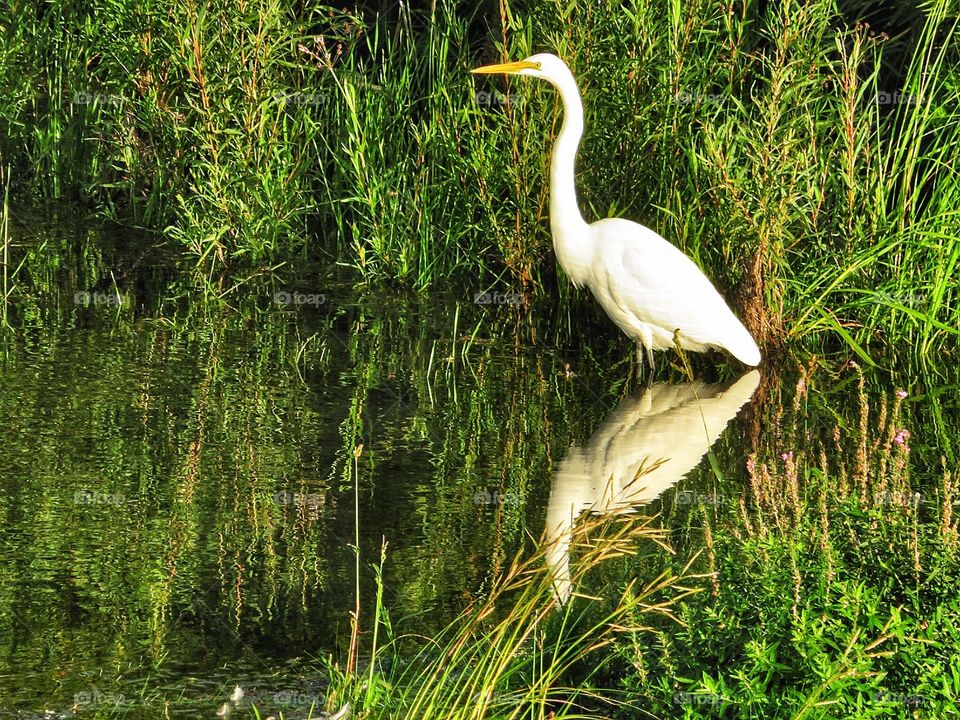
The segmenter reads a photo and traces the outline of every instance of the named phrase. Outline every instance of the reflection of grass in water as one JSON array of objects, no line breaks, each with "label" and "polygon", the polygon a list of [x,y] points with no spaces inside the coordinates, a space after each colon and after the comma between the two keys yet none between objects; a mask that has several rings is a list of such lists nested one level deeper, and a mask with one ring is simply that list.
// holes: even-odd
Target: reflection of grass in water
[{"label": "reflection of grass in water", "polygon": [[9,264],[10,260],[9,251],[10,236],[9,231],[9,166],[4,172],[4,168],[0,167],[0,187],[3,193],[3,201],[2,214],[0,214],[0,240],[2,240],[2,262],[3,268],[2,295],[2,324],[7,325],[8,309],[8,303],[11,291],[10,286],[11,274],[9,270]]},{"label": "reflection of grass in water", "polygon": [[[14,497],[1,497],[6,518],[19,506],[41,508],[31,523],[13,525],[14,552],[24,563],[4,566],[0,605],[16,608],[29,624],[65,634],[57,646],[76,666],[89,667],[89,649],[110,646],[96,666],[127,667],[140,661],[147,685],[165,667],[181,668],[213,651],[227,662],[242,654],[243,643],[335,649],[349,603],[332,608],[333,619],[317,611],[318,597],[336,597],[339,541],[328,532],[339,518],[352,518],[356,478],[363,502],[395,483],[405,488],[403,516],[424,524],[416,542],[399,543],[384,570],[397,618],[418,614],[417,627],[432,635],[455,611],[450,588],[482,588],[524,542],[524,514],[531,494],[545,475],[550,444],[536,438],[574,433],[589,422],[595,400],[559,378],[550,355],[532,351],[523,343],[529,320],[519,307],[467,307],[455,331],[422,299],[327,307],[312,320],[269,304],[273,289],[224,301],[195,302],[160,319],[136,316],[136,310],[56,303],[56,268],[32,281],[38,337],[45,319],[62,312],[64,325],[82,325],[35,356],[21,344],[12,345],[4,363],[4,428],[15,431],[1,460],[18,466]],[[78,604],[87,612],[83,630],[63,630]],[[474,500],[481,489],[511,500],[488,508]],[[24,652],[42,654],[51,637],[34,633]],[[133,697],[129,687],[104,680],[98,690]],[[63,692],[86,692],[80,678],[72,674]],[[89,493],[97,502],[69,507],[77,492]],[[400,469],[417,475],[396,481],[397,456],[407,458]],[[24,599],[17,594],[22,582],[39,588]],[[368,555],[380,537],[360,537]],[[363,574],[364,593],[379,587]],[[360,442],[365,448],[354,466],[353,450]],[[564,393],[561,407],[551,402],[557,389]],[[136,661],[126,654],[129,647],[141,648]],[[79,272],[79,288],[92,287]],[[394,533],[407,540],[410,526]],[[123,496],[122,506],[104,499]],[[443,619],[428,616],[437,607]]]},{"label": "reflection of grass in water", "polygon": [[904,392],[870,404],[860,375],[859,403],[850,422],[841,421],[832,437],[818,438],[819,428],[808,427],[805,412],[810,376],[803,374],[790,408],[769,407],[760,446],[748,461],[749,487],[738,502],[697,506],[675,514],[677,527],[698,527],[704,551],[704,570],[713,575],[710,592],[685,600],[676,611],[685,623],[661,627],[652,637],[662,652],[649,653],[642,642],[631,657],[636,663],[627,682],[634,692],[648,699],[652,712],[694,718],[725,716],[775,718],[904,717],[916,710],[922,718],[950,717],[960,698],[960,667],[955,649],[960,643],[960,546],[954,507],[960,497],[956,470],[948,465],[930,472],[929,485],[916,487],[910,473],[910,439],[903,412]]}]

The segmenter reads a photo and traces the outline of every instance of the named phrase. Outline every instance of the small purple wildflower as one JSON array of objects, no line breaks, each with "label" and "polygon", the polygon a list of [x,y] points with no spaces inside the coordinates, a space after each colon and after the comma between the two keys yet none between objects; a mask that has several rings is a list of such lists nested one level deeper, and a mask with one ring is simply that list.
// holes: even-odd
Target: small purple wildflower
[{"label": "small purple wildflower", "polygon": [[782,454],[781,455],[781,459],[785,461],[791,461],[793,458],[793,451],[789,451]]},{"label": "small purple wildflower", "polygon": [[910,431],[904,428],[902,428],[897,430],[894,437],[892,441],[894,445],[905,445],[910,436]]},{"label": "small purple wildflower", "polygon": [[898,389],[895,393],[896,397],[900,399],[902,399],[906,398],[908,394],[906,390]]}]

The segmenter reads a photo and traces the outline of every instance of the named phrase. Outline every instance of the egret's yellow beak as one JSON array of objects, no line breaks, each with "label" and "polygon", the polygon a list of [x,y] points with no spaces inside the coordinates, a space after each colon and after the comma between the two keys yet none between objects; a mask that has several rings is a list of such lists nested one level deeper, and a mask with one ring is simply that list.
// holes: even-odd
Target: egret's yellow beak
[{"label": "egret's yellow beak", "polygon": [[499,64],[487,65],[470,70],[474,74],[494,74],[498,73],[509,74],[515,74],[524,69],[529,69],[540,70],[540,63],[523,60]]}]

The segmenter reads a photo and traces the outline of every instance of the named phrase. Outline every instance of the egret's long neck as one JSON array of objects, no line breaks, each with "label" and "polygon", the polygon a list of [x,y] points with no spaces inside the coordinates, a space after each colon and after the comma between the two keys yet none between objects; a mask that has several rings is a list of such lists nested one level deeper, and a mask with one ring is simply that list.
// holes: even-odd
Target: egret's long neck
[{"label": "egret's long neck", "polygon": [[588,269],[594,250],[588,226],[579,211],[575,187],[575,162],[577,151],[583,132],[583,108],[578,88],[573,77],[569,75],[555,84],[562,98],[564,109],[562,128],[553,145],[550,172],[550,219],[555,251],[560,265],[576,286],[586,283]]}]

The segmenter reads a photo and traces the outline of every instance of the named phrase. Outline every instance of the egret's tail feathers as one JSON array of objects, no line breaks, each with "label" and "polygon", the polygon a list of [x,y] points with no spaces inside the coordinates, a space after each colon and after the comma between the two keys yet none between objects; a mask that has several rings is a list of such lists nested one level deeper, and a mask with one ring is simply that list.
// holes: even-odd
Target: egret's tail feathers
[{"label": "egret's tail feathers", "polygon": [[761,353],[753,337],[739,321],[736,322],[737,332],[730,332],[730,337],[728,341],[725,345],[725,349],[745,365],[753,367],[759,365],[761,358]]}]

